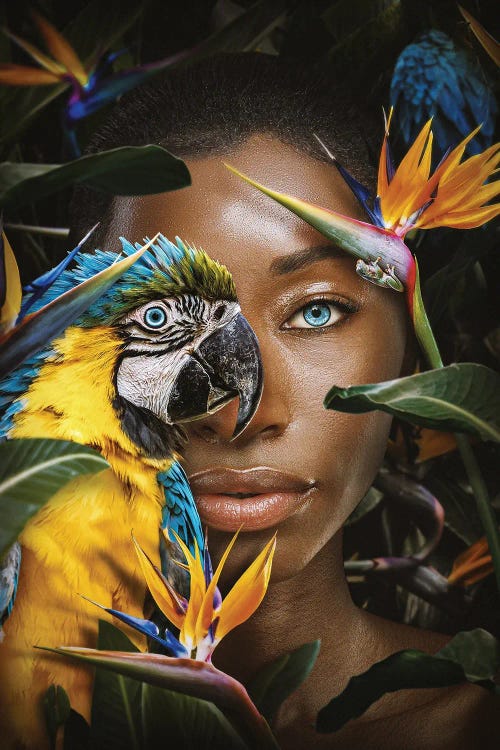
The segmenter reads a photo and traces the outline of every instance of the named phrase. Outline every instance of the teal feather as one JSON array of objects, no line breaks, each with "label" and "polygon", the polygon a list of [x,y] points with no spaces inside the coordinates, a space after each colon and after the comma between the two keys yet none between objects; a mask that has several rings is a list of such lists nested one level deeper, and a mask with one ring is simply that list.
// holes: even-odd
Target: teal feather
[{"label": "teal feather", "polygon": [[[162,513],[162,528],[167,528],[174,531],[190,549],[194,555],[194,539],[201,553],[204,547],[204,539],[200,520],[193,495],[186,475],[179,462],[174,462],[168,472],[159,473],[157,477],[159,483],[163,486],[165,495],[165,503]],[[170,535],[171,540],[174,541],[174,537]]]}]

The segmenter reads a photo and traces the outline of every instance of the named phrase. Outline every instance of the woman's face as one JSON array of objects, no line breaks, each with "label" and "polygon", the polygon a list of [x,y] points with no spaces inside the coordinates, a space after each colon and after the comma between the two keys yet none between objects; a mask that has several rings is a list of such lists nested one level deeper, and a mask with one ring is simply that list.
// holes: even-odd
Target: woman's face
[{"label": "woman's face", "polygon": [[[207,418],[188,425],[189,442],[185,450],[185,464],[203,520],[209,527],[210,547],[216,560],[234,532],[243,521],[241,537],[228,561],[234,573],[251,560],[277,529],[278,541],[273,566],[273,580],[283,580],[299,572],[342,526],[371,483],[383,457],[391,418],[381,413],[351,415],[324,409],[323,400],[329,388],[396,378],[401,371],[406,341],[406,314],[402,295],[371,285],[356,275],[354,259],[335,249],[317,231],[225,169],[221,155],[188,161],[193,187],[165,194],[118,200],[113,226],[136,242],[159,231],[172,240],[176,234],[226,265],[233,275],[242,311],[258,336],[264,369],[264,393],[255,416],[241,436],[231,443],[237,408],[235,401]],[[334,167],[316,161],[269,136],[254,136],[224,159],[242,171],[273,188],[357,218],[363,218],[357,204]]]}]

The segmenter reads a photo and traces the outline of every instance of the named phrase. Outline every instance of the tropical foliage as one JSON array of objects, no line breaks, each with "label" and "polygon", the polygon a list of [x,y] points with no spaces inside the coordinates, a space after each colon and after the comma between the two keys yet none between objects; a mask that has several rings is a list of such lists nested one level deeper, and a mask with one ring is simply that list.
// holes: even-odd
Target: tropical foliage
[{"label": "tropical foliage", "polygon": [[[344,389],[335,386],[325,395],[325,407],[352,413],[380,408],[396,416],[383,470],[349,522],[345,538],[345,565],[354,600],[369,611],[398,621],[455,635],[448,645],[433,656],[410,650],[394,654],[350,681],[346,689],[318,713],[317,732],[332,732],[363,712],[386,691],[472,682],[498,694],[494,677],[500,665],[500,568],[498,459],[500,330],[495,319],[495,231],[484,223],[499,212],[492,204],[499,187],[491,178],[497,166],[495,74],[499,46],[487,31],[494,26],[496,4],[486,0],[461,7],[448,0],[437,2],[342,0],[233,2],[199,2],[168,9],[168,23],[156,22],[166,11],[162,2],[46,0],[32,16],[24,3],[5,5],[1,12],[8,33],[0,40],[3,119],[0,129],[0,197],[6,232],[0,263],[1,340],[0,372],[4,374],[68,325],[126,267],[125,260],[35,314],[20,309],[20,279],[35,296],[74,256],[65,256],[69,188],[78,181],[114,194],[139,195],[188,186],[190,176],[183,162],[156,145],[120,149],[88,157],[78,156],[116,97],[165,68],[220,50],[256,49],[323,65],[363,92],[374,107],[393,104],[397,110],[387,121],[379,167],[378,198],[373,199],[339,164],[335,164],[366,208],[372,224],[358,222],[357,270],[367,279],[405,293],[421,348],[420,372],[401,380]],[[72,643],[58,653],[98,665],[90,728],[71,707],[62,687],[48,691],[44,709],[54,747],[64,726],[64,748],[160,747],[167,715],[169,740],[183,747],[277,747],[271,729],[282,701],[308,677],[320,648],[317,641],[277,660],[245,687],[198,656],[214,649],[217,639],[252,613],[266,592],[273,552],[272,539],[244,575],[250,600],[217,599],[219,569],[212,575],[210,562],[184,550],[192,585],[191,600],[182,600],[134,543],[153,598],[180,633],[174,648],[154,623],[107,610],[150,637],[151,653],[140,654],[122,631],[102,622],[97,650],[85,650]],[[6,551],[30,515],[72,475],[105,469],[104,460],[81,445],[43,441],[16,441],[0,446],[1,552]],[[257,185],[339,243],[353,229],[339,217]],[[373,250],[374,234],[385,239],[384,250]],[[152,653],[154,640],[173,654]],[[379,150],[375,135],[370,143],[376,162]],[[401,188],[411,183],[411,196]]]}]

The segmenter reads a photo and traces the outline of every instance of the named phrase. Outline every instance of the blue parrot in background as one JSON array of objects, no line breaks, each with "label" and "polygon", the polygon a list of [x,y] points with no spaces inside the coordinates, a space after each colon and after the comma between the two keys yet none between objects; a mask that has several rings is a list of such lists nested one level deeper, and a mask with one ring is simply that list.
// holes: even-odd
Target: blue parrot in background
[{"label": "blue parrot in background", "polygon": [[441,152],[463,139],[481,122],[482,127],[478,134],[468,145],[467,150],[470,155],[481,152],[492,143],[496,116],[498,107],[492,90],[484,73],[479,64],[474,64],[464,51],[456,47],[452,39],[441,31],[432,30],[420,36],[418,40],[405,48],[398,58],[391,81],[390,96],[391,105],[395,107],[405,145],[411,144],[425,122],[432,116],[434,136]]}]

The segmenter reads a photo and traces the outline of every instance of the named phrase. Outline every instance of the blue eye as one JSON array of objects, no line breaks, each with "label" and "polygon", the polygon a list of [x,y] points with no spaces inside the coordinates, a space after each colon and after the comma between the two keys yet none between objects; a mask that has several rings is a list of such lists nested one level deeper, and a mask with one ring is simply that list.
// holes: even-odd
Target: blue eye
[{"label": "blue eye", "polygon": [[283,328],[295,329],[330,328],[339,322],[347,315],[355,311],[349,303],[338,300],[326,300],[318,299],[310,302],[299,309],[290,317]]},{"label": "blue eye", "polygon": [[319,303],[315,302],[309,304],[302,309],[303,320],[311,326],[316,327],[324,326],[327,322],[328,323],[331,317],[331,305],[324,303]]},{"label": "blue eye", "polygon": [[167,315],[165,311],[162,307],[156,306],[148,308],[144,314],[144,323],[150,328],[154,329],[158,329],[162,327],[165,323],[167,319]]}]

